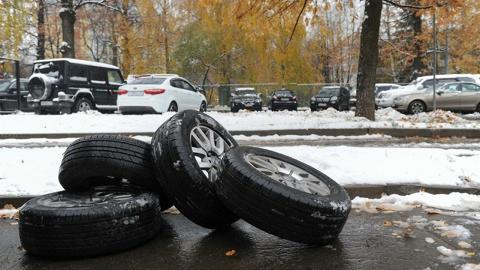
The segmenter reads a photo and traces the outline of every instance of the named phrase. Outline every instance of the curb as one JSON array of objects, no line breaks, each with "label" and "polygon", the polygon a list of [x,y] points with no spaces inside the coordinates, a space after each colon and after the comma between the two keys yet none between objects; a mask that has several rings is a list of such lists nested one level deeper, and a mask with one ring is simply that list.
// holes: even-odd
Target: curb
[{"label": "curb", "polygon": [[[398,138],[415,137],[433,138],[446,137],[480,138],[480,129],[435,129],[421,128],[417,129],[411,128],[354,128],[352,129],[302,129],[280,130],[265,130],[229,131],[233,135],[242,135],[249,136],[256,135],[260,136],[281,135],[305,135],[334,136],[355,136],[371,134],[380,134],[387,135]],[[49,139],[72,138],[76,138],[94,134],[98,134],[102,135],[112,134],[128,136],[152,136],[154,132],[107,132],[103,133],[20,133],[0,134],[0,139],[21,139],[44,138]]]},{"label": "curb", "polygon": [[[379,198],[384,194],[389,195],[394,194],[403,195],[407,195],[422,191],[433,194],[448,194],[453,192],[466,193],[477,195],[480,195],[480,189],[474,188],[462,188],[447,186],[425,186],[412,184],[414,185],[350,185],[345,187],[351,199],[356,197]],[[6,204],[12,204],[14,207],[18,208],[31,199],[36,196],[0,196],[0,210]]]}]

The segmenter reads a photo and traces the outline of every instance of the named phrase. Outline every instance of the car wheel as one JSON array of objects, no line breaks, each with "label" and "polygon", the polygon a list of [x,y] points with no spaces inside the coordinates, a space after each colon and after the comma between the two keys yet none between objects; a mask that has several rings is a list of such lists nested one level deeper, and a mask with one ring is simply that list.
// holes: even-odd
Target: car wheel
[{"label": "car wheel", "polygon": [[234,107],[231,107],[231,112],[235,113],[239,111],[238,108]]},{"label": "car wheel", "polygon": [[173,205],[173,201],[168,194],[164,192],[155,176],[151,151],[151,144],[128,137],[117,135],[92,135],[77,140],[70,144],[64,153],[59,172],[59,181],[63,188],[70,191],[76,191],[87,190],[92,187],[110,184],[120,184],[124,179],[131,183],[144,187],[159,194],[161,205],[164,210],[169,208]]},{"label": "car wheel", "polygon": [[348,217],[351,205],[349,197],[345,190],[329,177],[317,170],[292,158],[268,150],[251,147],[237,147],[227,152],[222,160],[223,171],[218,180],[214,184],[218,195],[230,210],[249,223],[267,232],[282,238],[297,242],[322,245],[331,243],[340,233]]},{"label": "car wheel", "polygon": [[81,98],[79,98],[75,103],[73,107],[73,112],[84,112],[89,111],[94,109],[94,107],[93,103],[89,98],[83,97]]},{"label": "car wheel", "polygon": [[231,136],[221,125],[208,115],[191,110],[186,110],[175,115],[162,125],[155,133],[152,139],[153,155],[157,173],[162,176],[164,188],[174,198],[174,204],[181,213],[197,224],[210,229],[223,228],[239,219],[224,206],[215,193],[213,183],[218,180],[218,173],[221,169],[220,161],[225,152],[229,149],[238,145]]},{"label": "car wheel", "polygon": [[480,114],[480,104],[478,104],[476,108],[476,112],[479,112]]},{"label": "car wheel", "polygon": [[172,101],[169,106],[167,110],[167,111],[172,112],[178,112],[178,107],[176,102],[174,101]]},{"label": "car wheel", "polygon": [[203,103],[200,105],[200,110],[198,111],[202,112],[206,112],[207,110],[207,106],[205,102],[201,102]]},{"label": "car wheel", "polygon": [[412,114],[416,114],[421,113],[426,111],[426,107],[424,103],[423,102],[419,100],[415,100],[410,103],[408,107],[410,113]]},{"label": "car wheel", "polygon": [[311,112],[313,112],[317,111],[317,109],[313,107],[309,108],[311,109]]},{"label": "car wheel", "polygon": [[154,237],[160,230],[162,226],[160,206],[157,196],[153,194],[134,187],[126,186],[101,186],[88,191],[72,193],[67,191],[53,193],[32,199],[23,205],[19,212],[19,232],[21,244],[26,251],[33,255],[49,257],[83,257],[94,256],[129,249],[139,245]]}]

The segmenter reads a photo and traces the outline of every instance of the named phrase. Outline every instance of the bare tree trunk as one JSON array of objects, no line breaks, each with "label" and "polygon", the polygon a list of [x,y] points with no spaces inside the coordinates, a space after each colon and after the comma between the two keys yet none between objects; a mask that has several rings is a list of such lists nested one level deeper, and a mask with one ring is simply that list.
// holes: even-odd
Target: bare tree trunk
[{"label": "bare tree trunk", "polygon": [[76,14],[74,9],[72,0],[61,0],[61,6],[60,15],[62,27],[62,31],[63,41],[60,48],[63,57],[70,58],[75,58],[75,48],[74,31],[74,27],[76,19]]},{"label": "bare tree trunk", "polygon": [[44,59],[45,57],[45,5],[44,0],[38,0],[37,21],[37,29],[38,33],[37,42],[37,59]]},{"label": "bare tree trunk", "polygon": [[382,7],[383,5],[382,0],[366,0],[365,3],[364,20],[362,24],[359,59],[357,85],[357,106],[355,115],[365,117],[371,120],[375,120],[375,111],[374,90],[376,78],[376,72],[378,60],[378,43],[379,31]]},{"label": "bare tree trunk", "polygon": [[[420,39],[420,35],[422,34],[422,19],[420,13],[413,9],[410,13],[408,21],[411,25],[413,30],[414,40],[414,46],[415,56],[412,63],[411,70],[412,72],[416,71],[421,73],[426,68],[422,60],[423,57],[422,42]],[[419,0],[414,0],[410,2],[413,5],[419,5]]]},{"label": "bare tree trunk", "polygon": [[117,66],[119,65],[119,49],[118,42],[117,33],[115,30],[117,26],[116,24],[115,17],[113,14],[110,18],[111,28],[111,34],[112,42],[111,46],[112,50],[112,57],[111,61],[112,65]]},{"label": "bare tree trunk", "polygon": [[168,18],[169,14],[168,13],[170,6],[169,1],[165,0],[163,2],[162,22],[163,26],[164,43],[165,63],[165,71],[166,73],[170,73],[170,57],[169,38],[169,33]]}]

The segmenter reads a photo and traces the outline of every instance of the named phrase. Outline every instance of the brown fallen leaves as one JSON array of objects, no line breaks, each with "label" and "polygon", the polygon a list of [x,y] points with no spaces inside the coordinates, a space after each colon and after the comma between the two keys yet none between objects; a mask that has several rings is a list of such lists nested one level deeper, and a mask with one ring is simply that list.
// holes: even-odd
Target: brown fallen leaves
[{"label": "brown fallen leaves", "polygon": [[0,209],[0,219],[13,219],[18,220],[19,218],[18,214],[19,215],[18,211],[14,206],[10,204],[5,204],[7,205],[4,205],[3,209]]},{"label": "brown fallen leaves", "polygon": [[228,251],[225,253],[225,256],[232,257],[232,256],[236,256],[236,252],[237,254],[236,250],[233,249]]}]

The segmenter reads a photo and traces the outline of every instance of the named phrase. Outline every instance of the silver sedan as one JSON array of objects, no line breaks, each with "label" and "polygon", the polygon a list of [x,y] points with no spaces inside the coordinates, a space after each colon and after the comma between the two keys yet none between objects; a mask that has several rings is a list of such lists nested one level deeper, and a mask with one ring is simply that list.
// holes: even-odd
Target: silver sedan
[{"label": "silver sedan", "polygon": [[[475,83],[453,82],[455,83],[447,83],[436,90],[436,104],[438,109],[454,111],[468,111],[470,112],[475,111],[480,112],[480,85]],[[415,114],[427,111],[433,110],[433,94],[431,89],[418,93],[400,96],[394,99],[393,103],[393,107],[399,111]]]}]

